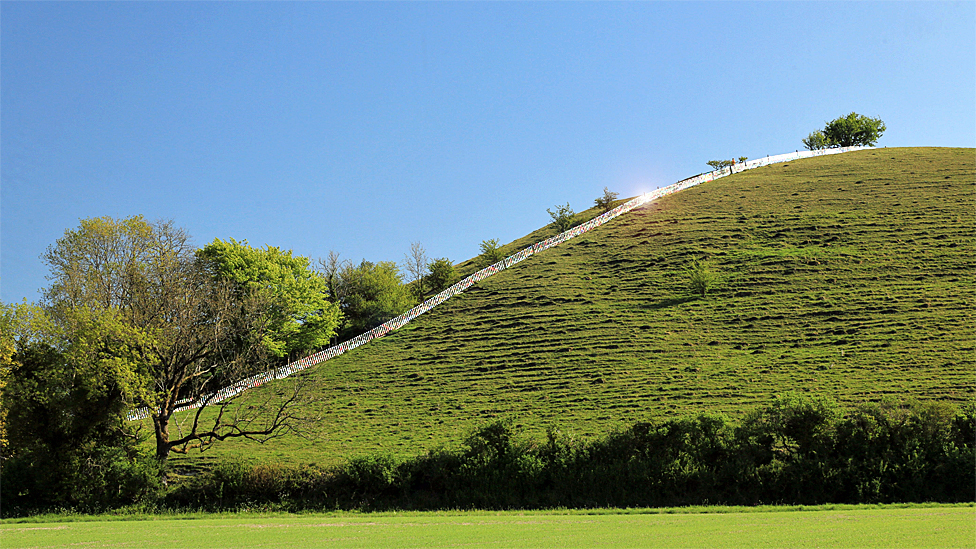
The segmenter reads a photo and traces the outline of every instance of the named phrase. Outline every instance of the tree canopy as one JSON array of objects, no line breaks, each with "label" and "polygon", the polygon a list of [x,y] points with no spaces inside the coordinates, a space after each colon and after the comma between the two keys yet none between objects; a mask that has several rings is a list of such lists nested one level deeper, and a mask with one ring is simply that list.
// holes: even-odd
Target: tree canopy
[{"label": "tree canopy", "polygon": [[[300,275],[303,262],[275,249],[263,255],[232,244],[218,247],[222,254],[197,254],[185,232],[166,221],[151,223],[139,216],[118,220],[107,217],[82,220],[79,229],[69,230],[45,254],[52,283],[44,295],[43,307],[63,339],[59,350],[85,375],[110,377],[114,399],[126,409],[146,407],[151,411],[158,459],[165,460],[170,452],[205,446],[230,437],[262,437],[288,430],[298,418],[294,413],[304,393],[299,380],[285,380],[272,397],[244,406],[251,394],[214,404],[212,394],[225,385],[266,369],[269,352],[320,341],[303,333],[306,324],[316,326],[321,320],[314,313],[331,309],[314,301],[315,278]],[[175,439],[170,437],[170,421],[177,408],[185,401],[197,401],[203,404]],[[300,304],[301,298],[283,291],[300,287],[313,304]],[[216,414],[201,415],[205,408],[217,406]],[[323,322],[337,323],[335,310]],[[204,416],[212,423],[205,427]]]},{"label": "tree canopy", "polygon": [[340,306],[345,317],[343,337],[355,335],[369,330],[406,311],[416,304],[416,298],[403,282],[397,265],[393,262],[370,262],[363,259],[360,264],[344,263],[339,269],[338,297]]},{"label": "tree canopy", "polygon": [[328,344],[339,327],[341,313],[336,305],[328,300],[328,290],[325,278],[311,268],[309,259],[275,247],[253,248],[245,241],[217,239],[198,251],[197,255],[216,278],[232,282],[239,297],[259,297],[267,302],[267,318],[263,344],[273,356],[282,357],[311,350]]},{"label": "tree canopy", "polygon": [[822,130],[816,130],[802,140],[804,147],[808,150],[818,150],[826,148],[830,145]]},{"label": "tree canopy", "polygon": [[428,273],[425,278],[430,286],[435,291],[441,291],[445,289],[456,281],[457,277],[456,271],[453,263],[447,258],[440,258],[428,263]]},{"label": "tree canopy", "polygon": [[872,118],[852,112],[846,116],[838,118],[826,124],[823,130],[813,132],[802,142],[808,150],[815,150],[825,148],[860,146],[874,146],[886,130],[886,126],[880,118]]}]

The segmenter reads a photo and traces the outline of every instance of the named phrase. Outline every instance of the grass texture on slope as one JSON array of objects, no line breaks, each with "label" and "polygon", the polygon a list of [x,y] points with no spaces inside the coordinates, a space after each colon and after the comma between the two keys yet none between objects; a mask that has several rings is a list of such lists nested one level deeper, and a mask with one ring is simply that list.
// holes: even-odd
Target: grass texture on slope
[{"label": "grass texture on slope", "polygon": [[[220,459],[238,455],[260,460],[323,464],[374,453],[407,456],[461,440],[474,428],[497,418],[508,419],[539,440],[550,427],[578,436],[595,436],[649,417],[715,413],[738,416],[789,390],[828,396],[847,406],[888,397],[963,402],[974,394],[973,261],[976,159],[973,149],[905,148],[877,149],[795,161],[752,170],[695,187],[640,208],[603,227],[529,259],[481,283],[396,332],[314,368],[310,373],[321,383],[323,420],[319,439],[282,438],[261,446],[245,442],[225,442],[206,455]],[[684,269],[694,260],[711,261],[722,280],[704,299],[691,294]],[[505,248],[510,253],[547,235],[542,229]],[[202,458],[191,456],[178,461],[191,467]]]}]

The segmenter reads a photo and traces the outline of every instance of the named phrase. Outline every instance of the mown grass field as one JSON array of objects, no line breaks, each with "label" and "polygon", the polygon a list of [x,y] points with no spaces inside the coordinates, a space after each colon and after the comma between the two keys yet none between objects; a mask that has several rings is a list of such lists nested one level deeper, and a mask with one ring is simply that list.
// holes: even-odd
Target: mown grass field
[{"label": "mown grass field", "polygon": [[918,547],[971,548],[976,537],[976,523],[972,506],[815,508],[806,510],[776,508],[754,509],[686,510],[682,509],[616,512],[493,512],[375,514],[251,515],[222,515],[177,517],[154,517],[149,520],[110,520],[4,523],[0,528],[4,548],[51,547],[127,547],[179,549],[233,547],[290,548],[321,547],[399,548],[498,547],[514,548],[573,547],[715,548],[732,547],[913,548]]},{"label": "mown grass field", "polygon": [[[213,459],[244,457],[253,460],[327,464],[376,452],[408,457],[438,446],[455,444],[476,427],[498,418],[509,419],[540,440],[548,427],[585,438],[647,418],[713,412],[738,416],[789,390],[828,396],[847,406],[888,397],[964,402],[976,391],[973,312],[976,272],[973,268],[976,156],[973,149],[908,148],[870,150],[791,162],[753,170],[692,188],[630,213],[601,228],[527,260],[483,282],[390,335],[314,368],[311,373],[321,384],[323,418],[317,439],[282,438],[268,443],[224,442],[209,453],[174,460],[183,467],[194,467]],[[709,259],[722,275],[722,283],[704,299],[691,295],[683,269],[696,259]],[[511,252],[547,236],[546,228],[506,247]]]}]

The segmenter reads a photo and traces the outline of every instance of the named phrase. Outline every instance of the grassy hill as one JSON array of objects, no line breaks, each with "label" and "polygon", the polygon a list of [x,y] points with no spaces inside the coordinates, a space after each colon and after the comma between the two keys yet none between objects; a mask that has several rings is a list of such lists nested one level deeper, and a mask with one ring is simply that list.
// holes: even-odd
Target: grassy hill
[{"label": "grassy hill", "polygon": [[[204,456],[246,455],[251,458],[324,464],[373,452],[413,456],[424,449],[457,442],[478,425],[505,417],[539,438],[551,427],[580,436],[597,435],[653,415],[682,415],[708,411],[736,416],[790,390],[830,396],[845,405],[891,397],[964,401],[976,390],[973,312],[976,154],[973,149],[906,148],[873,150],[795,161],[749,171],[689,189],[627,214],[608,225],[527,260],[483,282],[392,334],[312,369],[324,386],[322,436],[319,440],[283,439],[260,446],[245,442],[226,443]],[[709,259],[724,278],[718,288],[704,299],[691,295],[683,269],[696,259]],[[512,250],[547,236],[544,228],[509,246]],[[202,459],[192,455],[179,460],[186,465]]]}]

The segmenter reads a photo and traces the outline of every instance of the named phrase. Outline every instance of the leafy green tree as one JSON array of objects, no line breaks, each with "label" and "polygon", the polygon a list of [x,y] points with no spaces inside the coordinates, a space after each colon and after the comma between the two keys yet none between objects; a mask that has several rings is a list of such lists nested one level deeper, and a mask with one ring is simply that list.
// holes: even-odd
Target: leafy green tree
[{"label": "leafy green tree", "polygon": [[480,245],[481,252],[478,258],[479,265],[483,267],[494,264],[505,258],[497,239],[491,239],[489,240],[484,240]]},{"label": "leafy green tree", "polygon": [[364,260],[358,265],[346,264],[341,268],[339,275],[339,301],[345,320],[342,337],[348,337],[367,331],[404,312],[416,304],[416,299],[410,290],[403,282],[397,265],[393,262],[381,262],[375,263]]},{"label": "leafy green tree", "polygon": [[447,288],[457,280],[457,276],[455,268],[452,262],[447,258],[440,258],[433,261],[428,264],[428,273],[426,277],[427,282],[434,291],[441,291]]},{"label": "leafy green tree", "polygon": [[808,150],[818,150],[826,148],[830,145],[822,130],[817,130],[813,132],[806,138],[802,140],[804,147]]},{"label": "leafy green tree", "polygon": [[713,168],[713,171],[719,170],[725,168],[732,166],[735,163],[731,160],[713,160],[706,163]]},{"label": "leafy green tree", "polygon": [[245,241],[215,239],[212,243],[197,251],[197,255],[218,278],[232,282],[240,299],[247,297],[259,297],[268,303],[266,324],[263,342],[268,352],[277,357],[283,357],[305,352],[327,345],[339,327],[341,314],[338,307],[329,301],[326,278],[312,269],[308,259],[274,247],[254,248]]},{"label": "leafy green tree", "polygon": [[[39,306],[27,303],[25,299],[21,304],[0,304],[0,395],[10,381],[14,370],[21,365],[17,361],[18,345],[29,345],[52,338],[56,332],[49,318]],[[7,435],[6,422],[8,402],[0,397],[0,457],[7,455]]]},{"label": "leafy green tree", "polygon": [[715,171],[734,166],[736,162],[743,163],[747,161],[748,157],[744,156],[740,156],[737,160],[716,160],[708,161],[707,164]]},{"label": "leafy green tree", "polygon": [[[27,303],[25,299],[21,304],[0,304],[0,396],[11,380],[14,371],[22,365],[18,361],[18,346],[31,345],[52,338],[56,332],[49,318],[39,306]],[[6,423],[9,400],[5,398],[0,398],[0,459],[8,455],[8,443]]]},{"label": "leafy green tree", "polygon": [[[13,358],[16,349],[12,338],[8,336],[6,327],[0,324],[0,395],[2,395],[3,389],[7,386],[12,370],[15,365]],[[0,398],[0,456],[5,455],[7,442],[6,420],[7,414],[7,406],[2,398]]]},{"label": "leafy green tree", "polygon": [[613,207],[614,202],[618,199],[619,193],[615,192],[609,191],[608,187],[604,187],[604,195],[594,200],[594,204],[604,212],[609,212]]},{"label": "leafy green tree", "polygon": [[566,205],[559,205],[555,206],[556,210],[547,209],[547,211],[553,220],[552,225],[555,229],[557,233],[565,232],[577,224],[576,219],[576,214],[567,201]]},{"label": "leafy green tree", "polygon": [[811,150],[822,148],[862,146],[874,146],[887,128],[880,118],[871,118],[852,112],[846,116],[838,118],[826,124],[822,132],[813,132],[803,142],[805,147]]},{"label": "leafy green tree", "polygon": [[25,304],[0,307],[5,341],[14,343],[15,351],[4,360],[5,383],[0,392],[6,416],[0,502],[8,513],[11,508],[23,511],[48,507],[67,507],[82,510],[95,510],[114,505],[132,503],[158,487],[158,471],[139,449],[139,434],[123,421],[127,406],[125,396],[146,392],[145,378],[139,375],[139,364],[131,350],[133,331],[105,314],[76,320],[77,332],[69,339],[63,337],[38,307]]},{"label": "leafy green tree", "polygon": [[[261,438],[297,428],[302,419],[296,412],[312,393],[305,390],[302,380],[283,380],[273,394],[255,397],[249,392],[216,404],[209,396],[226,384],[267,369],[265,337],[269,320],[274,318],[275,305],[268,292],[240,292],[235,283],[214,275],[211,265],[197,257],[186,233],[169,222],[147,223],[141,216],[118,220],[105,217],[83,220],[78,230],[69,230],[43,256],[51,269],[51,285],[45,293],[44,307],[64,336],[66,352],[74,353],[73,360],[91,364],[92,372],[110,371],[126,384],[119,384],[115,396],[128,408],[147,407],[151,412],[156,443],[156,457],[164,463],[171,451],[184,452],[193,447],[203,448],[225,438]],[[175,438],[170,436],[170,421],[177,408],[185,401],[197,401],[203,404]],[[209,408],[218,408],[213,414],[201,415]]]}]

